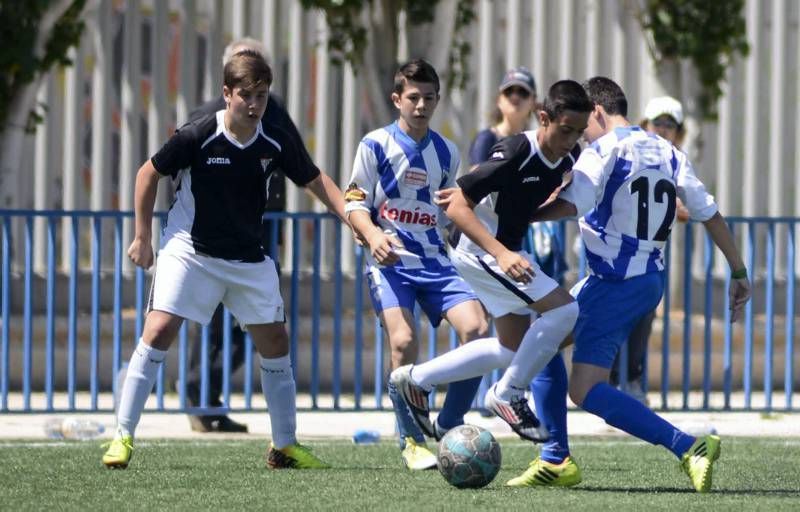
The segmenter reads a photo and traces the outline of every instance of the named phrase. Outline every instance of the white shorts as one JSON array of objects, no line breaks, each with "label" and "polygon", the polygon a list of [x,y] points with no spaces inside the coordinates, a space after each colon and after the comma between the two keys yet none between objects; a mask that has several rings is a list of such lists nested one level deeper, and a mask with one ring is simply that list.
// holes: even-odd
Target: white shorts
[{"label": "white shorts", "polygon": [[520,283],[513,280],[500,269],[495,258],[486,254],[479,256],[465,252],[459,249],[450,250],[450,257],[453,264],[459,273],[471,287],[489,313],[495,318],[510,314],[527,314],[531,312],[529,306],[547,295],[558,287],[558,283],[543,272],[533,259],[532,255],[524,251],[517,252],[528,260],[535,275],[532,281],[528,283]]},{"label": "white shorts", "polygon": [[268,256],[263,262],[249,263],[227,260],[171,249],[162,249],[159,253],[150,296],[149,310],[163,311],[204,324],[208,324],[220,301],[228,308],[242,326],[280,322],[285,322],[284,305],[280,294],[278,277],[274,262]]}]

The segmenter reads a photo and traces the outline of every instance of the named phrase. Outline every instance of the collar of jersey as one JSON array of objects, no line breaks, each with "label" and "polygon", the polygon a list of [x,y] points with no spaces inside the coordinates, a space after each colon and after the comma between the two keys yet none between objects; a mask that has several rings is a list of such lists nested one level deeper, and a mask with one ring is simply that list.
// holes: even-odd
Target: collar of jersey
[{"label": "collar of jersey", "polygon": [[418,143],[399,127],[398,121],[394,121],[388,128],[390,132],[396,137],[404,141],[408,144],[420,150],[424,149],[431,141],[431,135],[430,137],[431,130],[429,129],[423,138]]},{"label": "collar of jersey", "polygon": [[240,149],[244,149],[253,143],[259,136],[263,134],[261,121],[257,126],[257,129],[251,138],[244,143],[239,142],[227,129],[225,126],[224,119],[225,110],[217,111],[218,131],[232,144]]}]

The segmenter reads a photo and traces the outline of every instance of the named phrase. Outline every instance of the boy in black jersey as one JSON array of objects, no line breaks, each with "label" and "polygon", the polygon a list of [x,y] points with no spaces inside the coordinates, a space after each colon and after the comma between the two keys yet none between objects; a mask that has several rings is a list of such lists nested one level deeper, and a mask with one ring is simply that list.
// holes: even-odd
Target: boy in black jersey
[{"label": "boy in black jersey", "polygon": [[[578,140],[582,135],[594,106],[579,83],[564,79],[550,87],[539,117],[539,129],[504,138],[492,148],[489,159],[458,180],[461,188],[441,191],[439,203],[461,233],[451,256],[453,263],[495,320],[499,342],[471,343],[405,371],[407,384],[403,388],[414,392],[429,386],[485,374],[496,368],[507,368],[502,377],[486,394],[484,406],[505,420],[520,437],[537,442],[546,441],[541,454],[524,474],[508,482],[512,486],[554,485],[571,486],[581,482],[580,470],[569,456],[566,428],[566,404],[562,393],[567,387],[566,369],[558,351],[561,341],[570,333],[578,315],[578,307],[569,293],[539,269],[532,255],[521,248],[533,213],[569,180],[571,169],[580,152]],[[524,394],[531,380],[547,367],[552,381],[552,392],[543,395],[560,397],[560,403],[536,403],[542,423],[530,409]],[[541,315],[531,324],[529,320],[531,309]],[[488,195],[493,201],[480,203]]]},{"label": "boy in black jersey", "polygon": [[149,307],[141,339],[130,361],[117,415],[117,433],[102,461],[110,468],[127,468],[132,452],[134,431],[160,366],[185,317],[206,324],[221,301],[249,331],[261,358],[261,385],[268,405],[273,439],[266,459],[269,467],[321,468],[329,467],[296,441],[295,383],[291,368],[283,305],[274,262],[263,254],[261,245],[262,221],[272,170],[279,166],[296,185],[305,187],[344,220],[342,192],[325,177],[282,130],[261,124],[272,79],[271,71],[261,54],[246,50],[235,54],[224,68],[224,96],[227,108],[182,126],[158,152],[140,168],[135,182],[135,237],[127,253],[136,265],[147,268],[153,264],[150,229],[158,179],[168,175],[178,181],[175,201],[171,207],[160,245],[158,269],[154,275]]}]

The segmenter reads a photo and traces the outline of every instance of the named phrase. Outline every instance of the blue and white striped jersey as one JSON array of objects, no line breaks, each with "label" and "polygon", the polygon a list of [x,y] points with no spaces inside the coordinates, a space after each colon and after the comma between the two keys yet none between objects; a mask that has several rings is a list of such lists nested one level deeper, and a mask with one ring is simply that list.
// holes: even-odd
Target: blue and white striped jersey
[{"label": "blue and white striped jersey", "polygon": [[[385,232],[395,234],[405,247],[396,250],[401,259],[395,266],[410,269],[437,268],[441,266],[451,266],[440,230],[446,222],[444,214],[433,201],[435,191],[453,186],[460,161],[458,150],[454,143],[432,130],[418,143],[405,133],[396,122],[368,133],[359,143],[353,167],[351,182],[345,193],[345,213],[359,210],[368,211],[374,223],[382,228]],[[368,253],[366,262],[369,267],[379,266]]]},{"label": "blue and white striped jersey", "polygon": [[560,197],[576,205],[588,264],[591,272],[601,278],[621,280],[664,269],[663,252],[675,218],[676,210],[676,197],[680,198],[693,220],[704,221],[710,219],[718,210],[716,203],[697,177],[685,154],[657,135],[649,134],[637,126],[618,128],[598,139],[583,151],[573,168],[572,185],[560,193]]}]

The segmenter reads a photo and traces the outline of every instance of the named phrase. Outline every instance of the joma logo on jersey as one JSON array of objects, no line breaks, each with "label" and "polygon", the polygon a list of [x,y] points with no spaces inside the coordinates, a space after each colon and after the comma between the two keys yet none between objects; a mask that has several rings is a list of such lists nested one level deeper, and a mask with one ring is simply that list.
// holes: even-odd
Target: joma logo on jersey
[{"label": "joma logo on jersey", "polygon": [[538,176],[531,176],[523,178],[522,183],[536,182],[540,181],[540,177]]},{"label": "joma logo on jersey", "polygon": [[206,163],[208,165],[230,165],[231,163],[230,159],[227,157],[209,157]]},{"label": "joma logo on jersey", "polygon": [[387,220],[396,221],[404,223],[413,224],[432,226],[436,225],[436,214],[422,213],[419,209],[411,210],[407,210],[399,208],[387,208],[385,202],[379,210],[380,217]]}]

